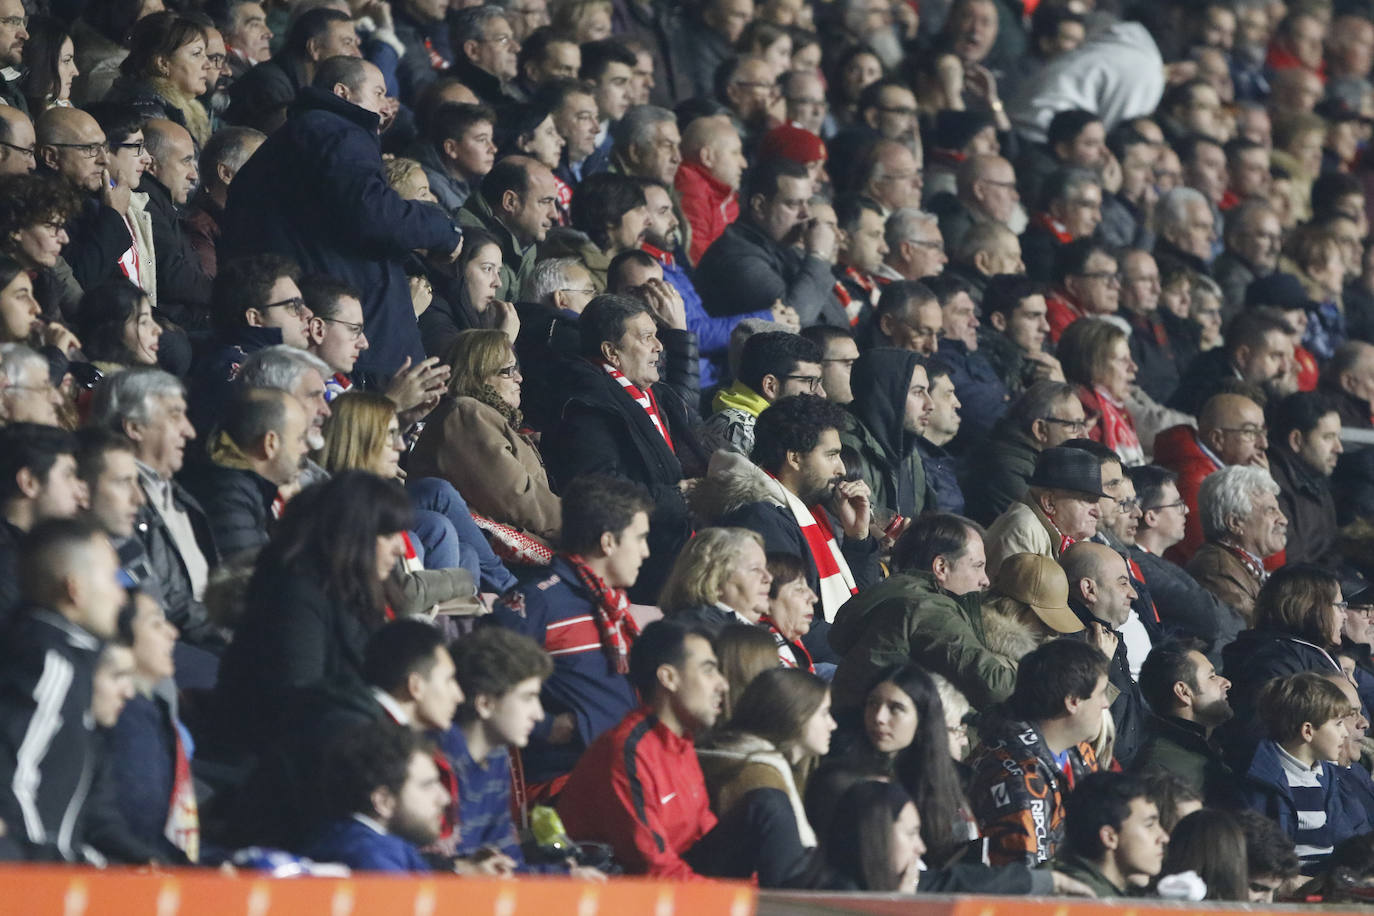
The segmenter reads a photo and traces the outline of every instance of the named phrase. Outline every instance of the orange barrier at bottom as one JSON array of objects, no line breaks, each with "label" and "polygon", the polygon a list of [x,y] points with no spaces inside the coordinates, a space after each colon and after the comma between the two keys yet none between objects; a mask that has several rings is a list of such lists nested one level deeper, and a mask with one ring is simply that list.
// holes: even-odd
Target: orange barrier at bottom
[{"label": "orange barrier at bottom", "polygon": [[602,885],[562,878],[528,877],[508,881],[480,878],[359,875],[348,878],[308,878],[274,879],[246,871],[230,877],[213,871],[186,869],[157,870],[65,868],[50,866],[0,866],[0,913],[4,916],[247,916],[438,916],[442,914],[492,914],[498,916],[591,916],[615,914],[753,916],[758,892],[747,884],[727,882],[670,883],[639,879],[614,879]]},{"label": "orange barrier at bottom", "polygon": [[1153,899],[1098,900],[1062,897],[1048,898],[921,895],[917,897],[889,894],[794,893],[782,891],[764,891],[759,894],[758,916],[927,916],[1181,916],[1186,913],[1201,916],[1254,916],[1265,913],[1319,913],[1323,916],[1370,916],[1370,909],[1352,905],[1296,906],[1292,905],[1170,902]]}]

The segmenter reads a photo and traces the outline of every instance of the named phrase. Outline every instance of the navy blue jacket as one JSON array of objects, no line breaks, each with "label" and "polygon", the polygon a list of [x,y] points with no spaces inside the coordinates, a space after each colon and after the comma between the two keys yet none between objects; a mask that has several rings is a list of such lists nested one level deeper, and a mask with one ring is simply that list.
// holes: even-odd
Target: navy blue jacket
[{"label": "navy blue jacket", "polygon": [[[545,782],[570,772],[583,751],[598,735],[614,726],[638,704],[635,693],[626,677],[610,669],[593,615],[593,598],[569,560],[557,555],[549,567],[550,575],[520,587],[523,609],[508,598],[497,604],[492,619],[499,625],[532,638],[551,654],[555,670],[542,686],[541,694],[547,717],[536,726],[522,757],[529,782]],[[555,715],[569,711],[576,721],[576,737],[568,744],[553,745],[546,742]]]},{"label": "navy blue jacket", "polygon": [[166,701],[158,697],[146,697],[140,694],[128,701],[110,736],[111,771],[117,788],[118,806],[130,831],[147,846],[160,850],[165,857],[171,855],[170,844],[163,835],[175,780],[176,758],[176,725]]},{"label": "navy blue jacket", "polygon": [[1326,673],[1335,671],[1332,660],[1317,647],[1297,637],[1282,632],[1252,629],[1241,632],[1236,639],[1223,649],[1223,674],[1233,684],[1229,696],[1235,713],[1234,718],[1219,728],[1217,736],[1233,768],[1239,772],[1245,769],[1246,756],[1267,733],[1263,719],[1256,708],[1256,700],[1262,686],[1271,679],[1307,671]]},{"label": "navy blue jacket", "polygon": [[388,374],[395,373],[407,356],[419,363],[424,356],[402,261],[414,249],[454,250],[462,235],[447,216],[434,204],[405,201],[389,187],[385,178],[377,132],[378,116],[329,93],[308,86],[301,90],[284,126],[274,132],[236,176],[227,200],[221,240],[221,258],[270,251],[296,260],[307,273],[320,272],[353,284],[363,292],[363,309],[370,346],[358,360],[357,369]]},{"label": "navy blue jacket", "polygon": [[965,511],[965,498],[957,476],[957,463],[955,457],[943,448],[922,437],[917,440],[917,450],[922,462],[929,493],[933,495],[935,505],[926,508],[963,515]]},{"label": "navy blue jacket", "polygon": [[[1278,747],[1274,741],[1266,739],[1258,745],[1237,790],[1245,806],[1269,817],[1291,838],[1296,838],[1299,826],[1297,810],[1280,761]],[[1332,846],[1369,829],[1362,807],[1348,805],[1349,800],[1341,788],[1337,765],[1322,760],[1320,780],[1324,791],[1324,805]]]},{"label": "navy blue jacket", "polygon": [[258,327],[243,325],[230,336],[218,335],[207,353],[197,360],[189,381],[188,418],[197,431],[199,448],[204,448],[210,433],[229,402],[233,384],[246,357],[259,350],[283,343],[281,329],[271,327]]},{"label": "navy blue jacket", "polygon": [[332,821],[326,824],[306,851],[306,855],[315,861],[341,863],[354,870],[406,873],[413,872],[430,872],[430,867],[414,846],[402,838],[377,831],[354,819]]},{"label": "navy blue jacket", "polygon": [[938,358],[950,368],[950,378],[960,403],[961,428],[955,440],[957,449],[982,441],[1005,412],[1008,404],[1008,391],[1005,384],[986,357],[976,351],[971,351],[960,341],[944,338],[939,341]]}]

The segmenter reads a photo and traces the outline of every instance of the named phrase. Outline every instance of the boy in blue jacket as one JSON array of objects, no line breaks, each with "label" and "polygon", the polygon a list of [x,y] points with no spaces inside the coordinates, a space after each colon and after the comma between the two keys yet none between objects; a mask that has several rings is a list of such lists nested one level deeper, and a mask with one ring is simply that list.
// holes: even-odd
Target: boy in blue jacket
[{"label": "boy in blue jacket", "polygon": [[1335,763],[1348,740],[1350,717],[1359,713],[1340,687],[1316,672],[1304,672],[1268,682],[1260,692],[1258,709],[1264,710],[1270,736],[1258,745],[1240,789],[1246,805],[1274,820],[1294,840],[1305,874],[1314,872],[1331,853],[1334,846],[1359,832],[1364,819],[1344,804]]}]

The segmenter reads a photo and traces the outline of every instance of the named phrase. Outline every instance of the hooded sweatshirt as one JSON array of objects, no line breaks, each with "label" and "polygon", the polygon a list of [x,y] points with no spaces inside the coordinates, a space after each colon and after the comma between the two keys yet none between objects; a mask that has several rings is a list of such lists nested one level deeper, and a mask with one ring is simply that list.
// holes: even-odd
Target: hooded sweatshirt
[{"label": "hooded sweatshirt", "polygon": [[916,449],[917,435],[905,430],[905,405],[912,374],[920,359],[916,353],[890,348],[877,348],[865,352],[855,363],[851,377],[851,388],[855,399],[847,406],[853,418],[850,428],[840,433],[845,463],[850,470],[859,472],[872,491],[872,504],[914,519],[926,505],[929,494],[922,461]]}]

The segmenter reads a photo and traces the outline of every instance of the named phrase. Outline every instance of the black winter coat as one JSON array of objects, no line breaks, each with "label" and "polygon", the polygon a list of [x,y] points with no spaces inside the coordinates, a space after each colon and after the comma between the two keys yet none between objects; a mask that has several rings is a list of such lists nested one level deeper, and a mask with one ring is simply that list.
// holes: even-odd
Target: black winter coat
[{"label": "black winter coat", "polygon": [[966,458],[961,484],[966,497],[966,513],[981,524],[989,525],[1013,503],[1025,494],[1039,454],[1030,437],[1016,429],[1009,421],[1003,420],[994,426],[992,432],[979,448],[970,451]]},{"label": "black winter coat", "polygon": [[1299,457],[1283,445],[1268,448],[1270,474],[1279,487],[1278,503],[1289,523],[1289,535],[1286,548],[1287,563],[1312,563],[1336,572],[1344,564],[1339,549],[1336,511],[1330,480],[1312,469]]},{"label": "black winter coat", "polygon": [[646,486],[655,504],[650,519],[649,545],[651,554],[641,568],[637,584],[629,591],[634,601],[654,603],[672,563],[693,532],[687,505],[679,484],[684,478],[683,459],[699,447],[692,432],[685,403],[670,386],[660,382],[652,387],[661,418],[674,442],[671,449],[643,409],[600,367],[579,359],[565,365],[561,419],[543,444],[547,465],[561,489],[580,474],[599,473],[631,480]]},{"label": "black winter coat", "polygon": [[123,275],[119,267],[119,260],[131,247],[133,239],[129,228],[120,214],[92,196],[82,200],[80,211],[68,223],[66,228],[70,241],[62,250],[62,255],[70,267],[74,277],[84,290]]},{"label": "black winter coat", "polygon": [[374,625],[363,622],[372,615],[347,605],[323,591],[315,574],[306,570],[261,569],[253,578],[251,593],[257,599],[250,604],[223,659],[217,691],[230,743],[255,749],[278,737],[284,711],[297,708],[316,690],[331,684],[365,689],[362,670],[364,650],[371,633],[383,623],[379,612]]},{"label": "black winter coat", "polygon": [[204,509],[214,543],[223,557],[228,558],[261,548],[267,544],[272,516],[271,507],[278,494],[278,486],[248,469],[230,467],[207,460],[199,460],[188,465],[182,475],[182,481]]},{"label": "black winter coat", "polygon": [[320,272],[351,283],[363,292],[363,312],[370,345],[357,362],[357,369],[391,375],[408,356],[418,363],[424,356],[402,260],[414,249],[453,251],[460,239],[460,232],[439,208],[429,203],[404,201],[386,182],[377,135],[378,116],[327,92],[308,87],[302,89],[284,124],[242,168],[231,186],[222,225],[221,257],[270,252],[295,259],[306,273]]},{"label": "black winter coat", "polygon": [[[1142,748],[1146,738],[1146,726],[1149,710],[1139,686],[1131,676],[1125,640],[1119,639],[1108,669],[1108,682],[1119,691],[1110,709],[1117,733],[1112,755],[1125,768],[1130,768]],[[1092,622],[1108,625],[1094,616],[1083,606],[1070,598],[1069,607],[1087,627]],[[1085,630],[1071,638],[1085,639],[1089,630]]]},{"label": "black winter coat", "polygon": [[148,196],[147,211],[151,215],[156,262],[158,307],[170,312],[178,322],[185,324],[187,315],[207,313],[213,280],[204,270],[200,259],[192,247],[182,223],[182,215],[166,187],[152,175],[145,173],[138,189]]},{"label": "black winter coat", "polygon": [[1182,567],[1166,559],[1133,547],[1128,556],[1138,564],[1147,582],[1164,630],[1174,635],[1193,636],[1209,644],[1207,655],[1214,664],[1220,665],[1223,650],[1245,626],[1244,618],[1235,610],[1206,590]]},{"label": "black winter coat", "polygon": [[[209,624],[206,608],[195,597],[189,574],[178,547],[161,515],[153,505],[145,502],[136,518],[134,535],[143,547],[150,576],[155,582],[168,620],[180,629],[182,640],[193,644],[218,648],[221,642],[217,629]],[[172,481],[172,502],[188,515],[198,545],[210,568],[219,565],[219,555],[206,513],[197,500],[179,484]]]},{"label": "black winter coat", "polygon": [[796,310],[803,326],[821,323],[848,329],[848,317],[833,290],[834,280],[827,262],[776,242],[742,218],[727,227],[724,232],[704,253],[693,277],[705,310],[712,316],[727,316],[768,309],[779,299]]}]

